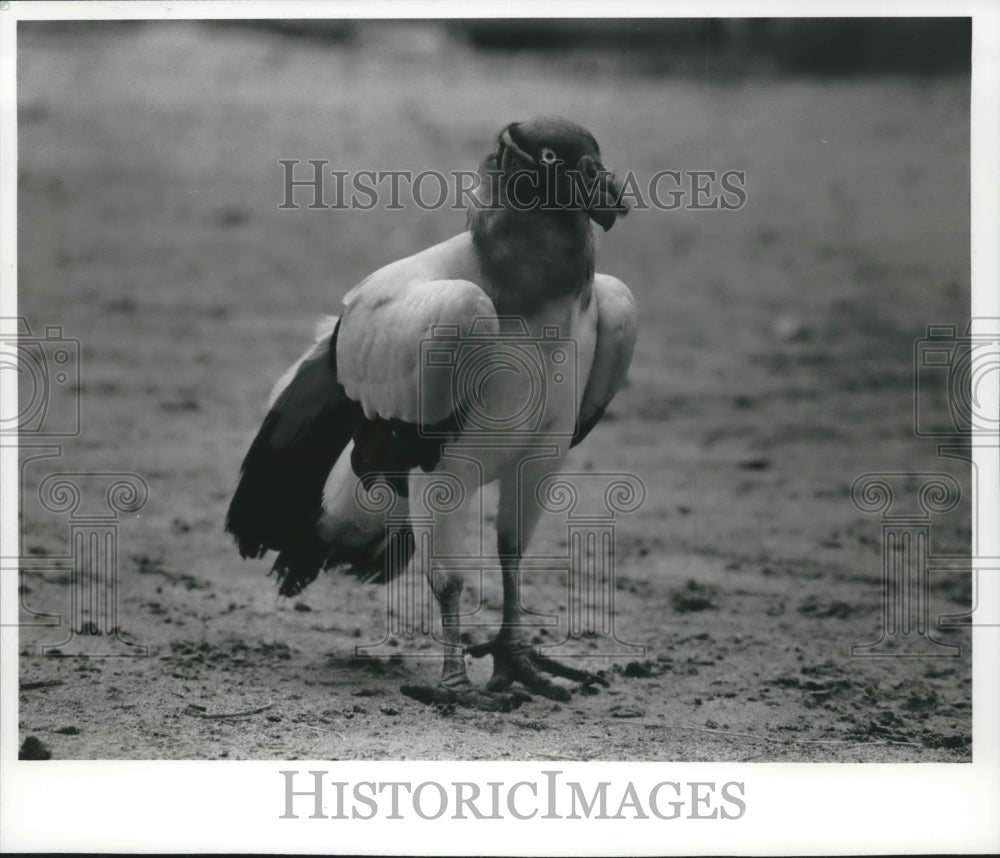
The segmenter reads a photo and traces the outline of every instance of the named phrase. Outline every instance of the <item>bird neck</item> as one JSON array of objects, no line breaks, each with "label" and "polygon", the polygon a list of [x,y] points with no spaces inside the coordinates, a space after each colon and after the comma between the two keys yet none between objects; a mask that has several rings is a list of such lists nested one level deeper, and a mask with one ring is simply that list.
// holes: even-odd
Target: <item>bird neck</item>
[{"label": "bird neck", "polygon": [[595,251],[593,231],[585,212],[532,210],[521,211],[501,206],[469,210],[469,227],[486,288],[499,314],[529,316],[551,301],[588,298],[594,277]]}]

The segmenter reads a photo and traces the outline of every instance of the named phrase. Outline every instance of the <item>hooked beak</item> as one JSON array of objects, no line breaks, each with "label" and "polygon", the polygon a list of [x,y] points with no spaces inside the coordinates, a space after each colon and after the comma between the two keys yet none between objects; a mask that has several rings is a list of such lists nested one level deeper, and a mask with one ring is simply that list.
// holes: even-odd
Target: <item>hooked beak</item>
[{"label": "hooked beak", "polygon": [[622,187],[612,172],[605,168],[601,162],[593,159],[589,156],[584,156],[580,162],[579,169],[590,182],[587,212],[590,217],[606,231],[610,230],[618,217],[624,217],[631,207],[622,197]]}]

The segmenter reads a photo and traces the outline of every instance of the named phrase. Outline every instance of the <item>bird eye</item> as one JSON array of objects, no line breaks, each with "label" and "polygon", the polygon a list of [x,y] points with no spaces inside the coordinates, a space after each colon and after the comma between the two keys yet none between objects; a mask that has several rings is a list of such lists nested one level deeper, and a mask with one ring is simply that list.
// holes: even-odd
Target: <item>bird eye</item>
[{"label": "bird eye", "polygon": [[552,164],[556,162],[557,158],[556,154],[551,148],[543,148],[541,151],[540,158],[543,163],[548,164]]}]

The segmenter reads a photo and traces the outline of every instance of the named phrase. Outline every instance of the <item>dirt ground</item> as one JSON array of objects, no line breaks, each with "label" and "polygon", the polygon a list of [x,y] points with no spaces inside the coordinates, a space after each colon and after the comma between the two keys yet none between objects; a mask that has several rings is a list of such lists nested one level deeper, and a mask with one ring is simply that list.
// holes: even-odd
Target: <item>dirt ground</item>
[{"label": "dirt ground", "polygon": [[[502,759],[913,762],[971,760],[971,654],[966,630],[938,628],[939,640],[962,645],[962,657],[859,659],[849,649],[880,637],[882,524],[851,504],[849,486],[865,472],[948,472],[967,494],[956,510],[933,519],[931,552],[960,555],[969,549],[968,468],[913,432],[913,351],[928,322],[962,324],[969,314],[969,81],[964,77],[780,78],[773,75],[658,76],[608,57],[477,53],[430,27],[370,26],[346,43],[196,23],[64,28],[19,26],[19,308],[36,333],[53,324],[81,342],[82,431],[49,460],[23,452],[23,618],[61,614],[65,626],[25,625],[20,634],[20,739],[33,735],[59,759]],[[262,415],[270,386],[307,343],[317,316],[336,311],[345,292],[373,268],[460,231],[465,217],[456,211],[281,211],[281,158],[325,158],[337,169],[473,169],[503,124],[541,112],[561,112],[593,130],[611,167],[649,177],[659,169],[746,171],[747,206],[738,211],[637,211],[602,239],[597,266],[629,283],[641,309],[642,325],[629,385],[567,466],[572,470],[639,474],[647,489],[645,504],[616,522],[615,622],[619,638],[645,648],[610,651],[606,638],[577,641],[585,666],[608,671],[610,688],[560,704],[538,698],[507,715],[428,707],[401,695],[400,684],[437,680],[436,644],[426,636],[394,636],[368,660],[355,658],[355,646],[380,640],[387,629],[386,590],[326,574],[296,600],[278,600],[266,561],[242,562],[221,527],[242,457]],[[54,559],[69,552],[69,518],[38,506],[39,485],[52,472],[136,472],[149,486],[149,502],[117,523],[120,636],[149,648],[145,658],[75,658],[41,651],[66,639],[73,576]],[[528,581],[529,605],[561,620],[537,638],[545,644],[565,633],[567,578],[557,573]],[[931,617],[969,609],[970,582],[958,572],[931,581]],[[499,582],[488,579],[465,593],[469,610],[499,620]],[[546,521],[531,547],[538,554],[565,550],[565,526]],[[474,662],[472,678],[485,682],[490,665]]]}]

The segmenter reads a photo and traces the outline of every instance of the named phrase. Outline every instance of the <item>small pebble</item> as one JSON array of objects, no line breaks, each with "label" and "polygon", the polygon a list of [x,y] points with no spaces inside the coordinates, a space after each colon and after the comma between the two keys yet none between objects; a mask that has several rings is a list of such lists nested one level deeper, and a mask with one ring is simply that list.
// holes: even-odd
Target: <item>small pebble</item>
[{"label": "small pebble", "polygon": [[48,760],[52,758],[52,754],[48,747],[43,744],[36,736],[28,736],[20,748],[18,756],[19,760]]}]

